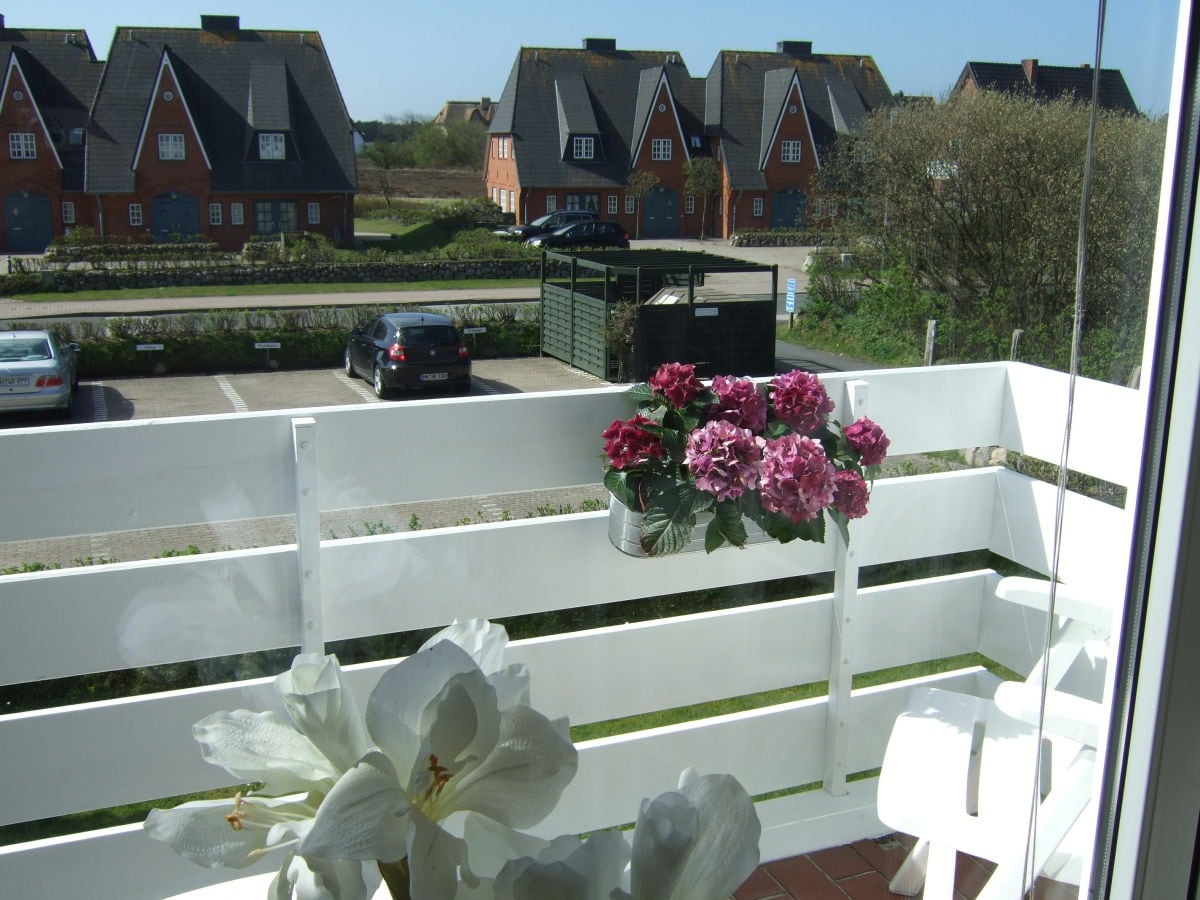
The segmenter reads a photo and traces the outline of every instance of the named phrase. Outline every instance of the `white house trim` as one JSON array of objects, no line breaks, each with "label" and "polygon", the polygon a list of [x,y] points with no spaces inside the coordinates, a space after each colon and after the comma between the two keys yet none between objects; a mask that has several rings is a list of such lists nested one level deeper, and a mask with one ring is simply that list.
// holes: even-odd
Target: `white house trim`
[{"label": "white house trim", "polygon": [[47,128],[38,103],[29,86],[29,81],[22,69],[15,53],[10,53],[0,97],[0,115],[10,96],[10,89],[14,69],[18,72],[21,84],[28,100],[34,111],[42,134],[56,164],[60,170],[64,168]]},{"label": "white house trim", "polygon": [[791,82],[777,113],[775,125],[770,139],[762,149],[760,156],[759,165],[760,170],[764,169],[778,143],[784,115],[794,91],[799,97],[799,106],[803,112],[808,141],[817,170],[821,168],[819,152],[813,133],[809,111],[802,86],[797,73],[793,73]]},{"label": "white house trim", "polygon": [[661,74],[654,92],[654,99],[645,118],[639,125],[639,134],[631,164],[631,169],[636,169],[639,161],[651,120],[656,112],[657,99],[665,86],[669,102],[669,111],[674,120],[681,147],[683,148],[685,162],[691,159],[691,155],[687,139],[678,116],[678,110],[665,69]]},{"label": "white house trim", "polygon": [[193,134],[199,147],[206,167],[211,171],[212,166],[203,141],[196,126],[180,82],[171,64],[167,51],[164,50],[152,93],[148,103],[139,135],[131,168],[136,171],[140,163],[140,158],[148,131],[151,115],[160,98],[164,70],[169,70],[178,95],[177,99],[182,104]]}]

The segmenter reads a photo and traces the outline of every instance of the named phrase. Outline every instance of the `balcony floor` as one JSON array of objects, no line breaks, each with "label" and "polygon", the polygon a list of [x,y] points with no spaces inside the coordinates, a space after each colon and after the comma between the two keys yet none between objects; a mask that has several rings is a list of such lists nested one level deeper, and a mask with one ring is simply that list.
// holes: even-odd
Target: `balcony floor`
[{"label": "balcony floor", "polygon": [[[904,859],[914,839],[906,835],[893,834],[761,865],[734,894],[734,900],[785,900],[789,898],[808,900],[887,900],[901,896],[888,891],[888,883]],[[992,868],[991,864],[960,853],[956,870],[955,900],[973,900],[984,885]],[[1031,895],[1036,900],[1078,900],[1078,888],[1040,878]]]}]

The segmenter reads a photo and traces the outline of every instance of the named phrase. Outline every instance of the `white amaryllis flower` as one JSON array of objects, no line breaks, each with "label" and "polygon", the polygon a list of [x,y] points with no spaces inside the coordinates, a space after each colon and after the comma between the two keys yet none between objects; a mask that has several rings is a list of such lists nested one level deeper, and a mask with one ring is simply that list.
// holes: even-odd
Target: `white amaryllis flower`
[{"label": "white amaryllis flower", "polygon": [[634,833],[629,893],[621,895],[635,900],[721,900],[731,895],[754,870],[758,863],[761,828],[752,800],[737,780],[729,775],[699,775],[690,768],[682,772],[677,791],[664,793],[653,800],[644,800]]},{"label": "white amaryllis flower", "polygon": [[[477,814],[509,828],[526,828],[544,819],[576,772],[577,756],[565,720],[551,721],[520,701],[527,697],[527,678],[521,668],[500,669],[495,649],[504,629],[477,622],[452,626],[385,674],[369,698],[366,719],[368,732],[379,749],[368,753],[336,783],[322,803],[312,828],[299,844],[299,853],[334,859],[377,860],[385,864],[406,862],[412,896],[427,900],[450,900],[455,894],[458,877],[474,882],[477,871],[465,840],[448,829],[447,818]],[[468,643],[470,653],[456,642]]]},{"label": "white amaryllis flower", "polygon": [[[344,686],[336,657],[311,654],[296,655],[290,670],[276,677],[274,687],[287,713],[237,711],[216,713],[197,723],[192,729],[207,762],[223,767],[242,782],[262,781],[262,791],[228,800],[191,802],[166,810],[152,810],[143,827],[150,837],[167,843],[186,858],[206,867],[246,867],[268,850],[296,844],[311,827],[319,804],[338,778],[371,748],[354,696]],[[337,868],[337,872],[351,880],[341,886],[342,896],[354,897],[364,890],[360,866]],[[329,884],[335,870],[327,865],[313,878],[295,877],[291,883]],[[321,893],[315,890],[299,896],[320,897]],[[287,861],[280,876],[286,879]]]}]

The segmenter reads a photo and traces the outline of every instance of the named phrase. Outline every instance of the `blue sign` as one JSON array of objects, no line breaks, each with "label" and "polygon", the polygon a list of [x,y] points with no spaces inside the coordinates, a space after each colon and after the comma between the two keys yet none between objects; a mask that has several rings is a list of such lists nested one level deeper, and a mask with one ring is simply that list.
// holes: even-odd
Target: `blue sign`
[{"label": "blue sign", "polygon": [[785,311],[788,313],[795,313],[796,288],[796,280],[790,277],[787,282],[787,287]]}]

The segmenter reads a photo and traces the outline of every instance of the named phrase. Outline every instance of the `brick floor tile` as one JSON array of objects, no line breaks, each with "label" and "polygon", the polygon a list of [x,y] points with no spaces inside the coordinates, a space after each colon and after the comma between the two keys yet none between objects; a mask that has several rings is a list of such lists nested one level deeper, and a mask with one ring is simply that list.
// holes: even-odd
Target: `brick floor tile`
[{"label": "brick floor tile", "polygon": [[880,873],[873,871],[863,874],[856,875],[837,881],[838,885],[851,900],[895,900],[899,895],[892,894],[888,888],[888,880]]},{"label": "brick floor tile", "polygon": [[807,857],[801,856],[769,863],[764,867],[787,892],[790,897],[808,900],[841,900],[846,896],[842,890]]},{"label": "brick floor tile", "polygon": [[987,882],[994,870],[994,866],[986,865],[985,862],[963,853],[959,853],[956,861],[955,880],[955,890],[968,898],[975,898]]},{"label": "brick floor tile", "polygon": [[734,893],[734,900],[764,900],[785,896],[783,888],[764,868],[758,867],[750,876]]},{"label": "brick floor tile", "polygon": [[872,865],[851,846],[837,846],[809,854],[809,858],[824,872],[832,879],[836,881],[850,876],[863,874],[872,870]]},{"label": "brick floor tile", "polygon": [[898,840],[896,835],[886,835],[878,838],[860,840],[851,845],[873,868],[890,880],[907,857],[910,847]]},{"label": "brick floor tile", "polygon": [[1035,888],[1031,895],[1032,900],[1079,900],[1079,890],[1077,886],[1042,878],[1036,882]]}]

